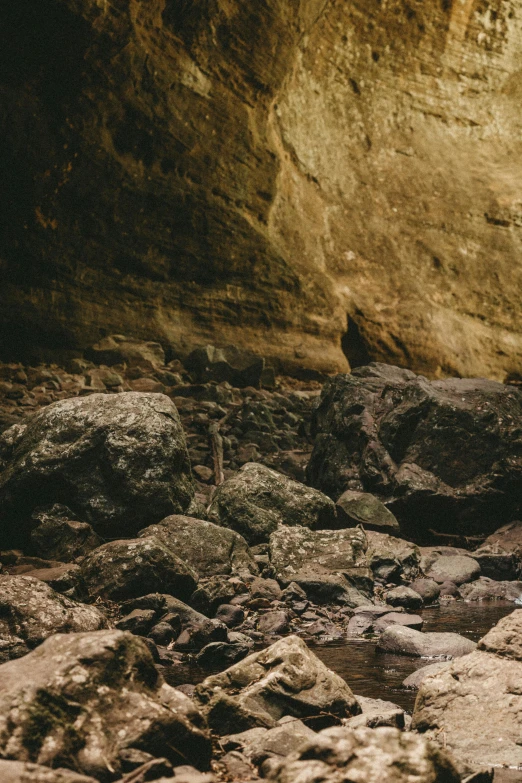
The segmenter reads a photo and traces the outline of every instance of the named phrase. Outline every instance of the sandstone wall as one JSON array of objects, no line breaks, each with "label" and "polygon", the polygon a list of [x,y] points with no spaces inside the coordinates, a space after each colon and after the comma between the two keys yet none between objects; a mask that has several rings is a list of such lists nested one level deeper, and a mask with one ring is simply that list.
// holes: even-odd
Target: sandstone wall
[{"label": "sandstone wall", "polygon": [[82,348],[111,331],[158,339],[182,354],[201,341],[243,344],[272,356],[325,370],[347,369],[343,348],[354,364],[374,357],[431,374],[486,375],[500,379],[520,373],[522,345],[518,316],[521,302],[522,131],[522,3],[518,0],[267,0],[148,0],[20,0],[0,8],[0,284],[0,354]]}]

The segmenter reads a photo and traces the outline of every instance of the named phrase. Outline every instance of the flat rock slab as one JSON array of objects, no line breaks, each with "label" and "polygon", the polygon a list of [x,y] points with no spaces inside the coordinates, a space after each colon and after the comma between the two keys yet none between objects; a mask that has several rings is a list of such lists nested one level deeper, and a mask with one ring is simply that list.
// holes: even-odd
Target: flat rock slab
[{"label": "flat rock slab", "polygon": [[455,633],[423,633],[404,626],[393,625],[388,627],[381,636],[377,647],[378,651],[416,657],[438,657],[453,658],[466,655],[476,649],[476,644],[468,639]]}]

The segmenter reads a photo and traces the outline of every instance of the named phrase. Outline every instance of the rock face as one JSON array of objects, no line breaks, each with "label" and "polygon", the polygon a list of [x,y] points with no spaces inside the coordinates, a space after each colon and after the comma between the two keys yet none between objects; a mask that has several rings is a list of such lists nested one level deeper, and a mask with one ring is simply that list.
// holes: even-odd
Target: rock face
[{"label": "rock face", "polygon": [[518,610],[503,619],[479,642],[477,651],[458,659],[425,680],[420,687],[413,716],[413,727],[431,737],[441,728],[445,734],[445,744],[459,759],[478,765],[506,765],[518,767],[522,764],[522,748],[520,744],[520,723],[519,718],[522,702],[520,685],[522,674],[522,611]]},{"label": "rock face", "polygon": [[328,497],[263,465],[255,463],[247,463],[233,476],[219,486],[214,495],[207,514],[211,521],[238,531],[251,544],[267,542],[271,533],[281,524],[292,526],[298,525],[313,528],[330,528],[336,526],[336,513],[334,504]]},{"label": "rock face", "polygon": [[516,388],[480,379],[454,379],[431,382],[408,371],[384,365],[372,364],[349,375],[339,375],[325,385],[314,419],[314,429],[317,435],[308,471],[309,483],[335,498],[347,489],[369,491],[383,498],[398,519],[404,532],[418,540],[429,539],[430,530],[468,535],[493,531],[500,523],[517,517],[522,501],[522,461],[519,455],[521,438],[517,423],[522,415],[522,392]]},{"label": "rock face", "polygon": [[237,0],[224,7],[207,2],[127,3],[109,13],[92,0],[53,0],[51,10],[27,0],[1,9],[2,104],[1,196],[5,206],[0,233],[2,350],[88,346],[104,335],[120,331],[162,341],[186,352],[197,341],[218,336],[221,343],[258,344],[264,353],[326,369],[344,369],[341,336],[354,366],[369,357],[411,365],[435,375],[445,372],[499,377],[519,371],[522,341],[516,329],[521,275],[517,173],[519,162],[519,99],[516,58],[521,38],[518,2],[440,3],[413,7],[402,0],[387,3],[328,4],[320,0],[271,1],[259,7]]},{"label": "rock face", "polygon": [[267,649],[255,653],[220,674],[209,677],[196,687],[196,694],[204,709],[209,724],[217,733],[224,734],[246,730],[258,726],[272,729],[281,717],[289,715],[299,718],[315,718],[317,722],[335,720],[334,716],[347,717],[360,713],[360,707],[345,681],[331,671],[310,651],[302,640],[295,636],[290,636],[275,643]]},{"label": "rock face", "polygon": [[84,398],[68,399],[53,403],[30,419],[26,425],[17,425],[0,437],[0,506],[1,534],[4,547],[18,541],[31,524],[30,518],[35,508],[56,503],[64,504],[83,521],[90,522],[98,533],[112,537],[130,535],[141,527],[162,519],[169,514],[184,512],[193,497],[194,489],[184,435],[177,410],[169,398],[160,394],[143,394],[131,392],[116,395],[96,394]]},{"label": "rock face", "polygon": [[459,783],[460,776],[450,758],[434,744],[411,733],[403,733],[395,728],[360,728],[336,727],[323,730],[280,763],[270,778],[275,783],[292,783],[298,779],[301,783],[314,783],[319,780],[329,783],[342,783],[346,780],[391,783]]},{"label": "rock face", "polygon": [[108,627],[107,619],[99,610],[94,607],[79,603],[59,594],[46,584],[38,579],[28,576],[0,576],[0,663],[24,655],[53,634],[86,631],[95,631]]},{"label": "rock face", "polygon": [[140,536],[153,536],[162,542],[201,576],[213,576],[218,574],[245,573],[257,574],[258,569],[244,538],[234,531],[216,525],[210,522],[179,515],[174,515],[166,518],[156,525],[151,526],[140,532]]},{"label": "rock face", "polygon": [[132,748],[167,757],[174,763],[190,762],[203,769],[208,767],[210,756],[210,742],[202,730],[202,718],[190,700],[180,692],[162,683],[146,645],[131,634],[118,631],[103,631],[91,634],[56,635],[24,658],[4,664],[0,671],[0,751],[3,758],[56,766],[67,764],[102,781],[113,780],[120,767],[119,751]]}]

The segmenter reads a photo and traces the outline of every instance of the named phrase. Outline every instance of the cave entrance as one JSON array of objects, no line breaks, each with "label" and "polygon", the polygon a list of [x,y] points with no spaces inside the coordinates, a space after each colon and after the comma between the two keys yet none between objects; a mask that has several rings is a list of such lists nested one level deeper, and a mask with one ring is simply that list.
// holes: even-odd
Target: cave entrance
[{"label": "cave entrance", "polygon": [[347,330],[341,339],[341,347],[352,369],[366,365],[372,361],[367,344],[358,324],[349,314],[347,317]]}]

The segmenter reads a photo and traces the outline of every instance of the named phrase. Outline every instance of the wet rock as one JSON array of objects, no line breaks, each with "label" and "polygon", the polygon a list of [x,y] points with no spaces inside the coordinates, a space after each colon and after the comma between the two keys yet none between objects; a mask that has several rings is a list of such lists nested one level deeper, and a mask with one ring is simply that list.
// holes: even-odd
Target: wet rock
[{"label": "wet rock", "polygon": [[435,581],[439,584],[450,581],[458,586],[468,582],[474,581],[480,574],[480,566],[478,562],[470,557],[456,555],[458,556],[443,556],[437,559],[433,564],[427,576]]},{"label": "wet rock", "polygon": [[420,560],[420,551],[418,547],[410,542],[385,534],[372,531],[366,532],[367,540],[367,547],[366,558],[375,578],[385,582],[398,582],[402,578],[410,581],[418,575]]},{"label": "wet rock", "polygon": [[218,607],[215,614],[215,618],[226,625],[228,628],[232,628],[242,623],[245,617],[245,611],[240,607],[227,604],[223,604]]},{"label": "wet rock", "polygon": [[285,611],[271,611],[264,614],[258,619],[257,630],[267,636],[272,636],[285,633],[289,627],[289,614]]},{"label": "wet rock", "polygon": [[301,721],[294,718],[282,718],[279,725],[271,729],[254,728],[238,734],[230,735],[222,740],[223,747],[228,750],[240,750],[255,766],[260,766],[267,758],[272,757],[282,758],[295,751],[305,742],[311,740],[315,737],[315,732]]},{"label": "wet rock", "polygon": [[354,615],[350,618],[348,625],[348,636],[355,636],[360,635],[372,631],[375,622],[382,616],[391,613],[391,608],[387,606],[372,606],[364,607],[356,608]]},{"label": "wet rock", "polygon": [[24,658],[4,664],[1,668],[0,713],[0,752],[16,760],[58,765],[65,761],[80,771],[105,781],[112,779],[120,769],[119,750],[131,748],[166,757],[173,763],[187,760],[204,769],[209,767],[211,749],[210,742],[202,730],[203,721],[192,701],[178,691],[162,683],[146,645],[132,634],[116,631],[102,631],[91,634],[85,633],[53,636]]},{"label": "wet rock", "polygon": [[486,577],[480,577],[478,580],[461,586],[458,591],[461,597],[468,601],[492,600],[501,599],[511,601],[517,601],[522,598],[522,581],[506,582],[501,582],[495,581]]},{"label": "wet rock", "polygon": [[476,644],[470,640],[455,633],[423,633],[404,626],[393,625],[387,628],[380,638],[378,645],[378,651],[416,657],[437,657],[454,658],[468,654],[476,648]]},{"label": "wet rock", "polygon": [[32,550],[41,557],[66,563],[73,562],[76,558],[87,555],[91,551],[102,545],[103,541],[94,531],[91,526],[87,523],[74,520],[74,515],[67,507],[56,504],[48,509],[35,511],[33,517],[37,525],[32,531],[30,537]]},{"label": "wet rock", "polygon": [[152,526],[147,527],[138,534],[142,536],[155,536],[202,577],[229,574],[256,574],[258,570],[245,539],[234,531],[206,521],[187,516],[173,515]]},{"label": "wet rock", "polygon": [[367,781],[378,781],[384,783],[460,783],[460,775],[450,759],[436,744],[414,734],[404,733],[394,728],[383,727],[374,729],[362,728],[334,727],[322,731],[281,762],[269,779],[274,783],[294,783],[297,779],[301,783],[314,783],[319,780],[329,783],[341,783],[348,780]]},{"label": "wet rock", "polygon": [[96,631],[108,627],[107,618],[96,608],[73,601],[58,593],[41,581],[29,576],[0,576],[0,663],[20,657],[39,645],[52,634],[86,631]]},{"label": "wet rock", "polygon": [[367,727],[372,729],[385,726],[395,728],[400,730],[404,730],[406,725],[405,712],[402,708],[391,702],[360,696],[356,696],[362,710],[361,714],[345,720],[343,724],[350,728],[354,729],[362,727]]},{"label": "wet rock", "polygon": [[173,513],[182,513],[195,495],[184,435],[176,408],[166,395],[129,393],[115,395],[95,394],[88,397],[67,399],[55,402],[36,414],[11,437],[8,431],[0,437],[0,456],[5,466],[0,473],[0,511],[4,544],[22,541],[34,525],[30,520],[35,508],[58,503],[65,505],[82,520],[89,522],[101,536],[131,535],[146,524],[154,523]]},{"label": "wet rock", "polygon": [[379,364],[356,368],[351,375],[339,375],[327,381],[314,416],[313,429],[316,436],[314,448],[307,472],[309,483],[332,497],[338,497],[347,489],[371,492],[387,500],[387,506],[398,519],[402,529],[417,540],[429,538],[431,529],[443,533],[471,535],[492,531],[500,520],[510,521],[518,511],[522,492],[522,472],[518,454],[519,434],[516,423],[522,417],[522,393],[517,389],[484,379],[446,379],[431,382],[406,370]]},{"label": "wet rock", "polygon": [[361,523],[365,529],[393,535],[400,535],[400,525],[394,516],[378,498],[371,494],[347,489],[339,498],[336,503],[338,521],[339,527],[354,527]]},{"label": "wet rock", "polygon": [[421,667],[408,676],[402,683],[403,687],[415,689],[418,689],[425,678],[441,671],[446,667],[451,666],[451,662],[447,661],[442,661]]},{"label": "wet rock", "polygon": [[478,765],[519,767],[522,763],[522,747],[520,743],[520,685],[522,674],[522,611],[518,610],[501,620],[478,644],[477,650],[470,655],[458,659],[425,680],[420,687],[413,716],[413,727],[432,736],[444,726],[446,747],[458,758]]},{"label": "wet rock", "polygon": [[384,600],[391,606],[400,606],[406,609],[418,609],[422,607],[423,603],[422,597],[410,587],[400,586],[387,591],[383,595]]},{"label": "wet rock", "polygon": [[160,344],[156,342],[138,340],[122,335],[112,335],[102,339],[85,352],[88,359],[95,363],[110,366],[118,364],[125,364],[131,367],[138,367],[142,369],[152,371],[165,364],[165,354]]},{"label": "wet rock", "polygon": [[196,587],[198,578],[196,573],[157,538],[151,536],[136,539],[113,541],[103,545],[86,557],[81,564],[81,575],[92,597],[102,596],[111,600],[127,599],[145,595],[155,591],[163,590],[182,600],[188,599]]},{"label": "wet rock", "polygon": [[196,657],[197,664],[204,668],[217,669],[229,667],[246,657],[251,652],[251,645],[240,643],[231,643],[220,641],[222,642],[212,642],[203,647]]},{"label": "wet rock", "polygon": [[280,524],[291,526],[304,526],[312,528],[324,528],[335,527],[336,514],[333,502],[323,494],[262,465],[255,463],[247,463],[232,477],[219,486],[214,495],[208,511],[208,517],[212,522],[237,531],[251,544],[266,542]]},{"label": "wet rock", "polygon": [[360,709],[348,685],[337,675],[329,670],[307,647],[303,641],[294,635],[278,641],[268,648],[254,654],[222,673],[210,677],[197,686],[196,693],[212,729],[221,735],[257,727],[273,728],[281,717],[288,715],[303,719],[314,718],[317,723],[335,721],[335,716],[346,717],[358,713]]},{"label": "wet rock", "polygon": [[410,584],[410,588],[420,595],[424,604],[431,604],[437,601],[439,597],[441,588],[434,580],[420,578],[415,580]]},{"label": "wet rock", "polygon": [[93,778],[64,768],[56,769],[52,769],[48,767],[24,762],[8,760],[0,760],[0,780],[4,783],[99,783]]}]

